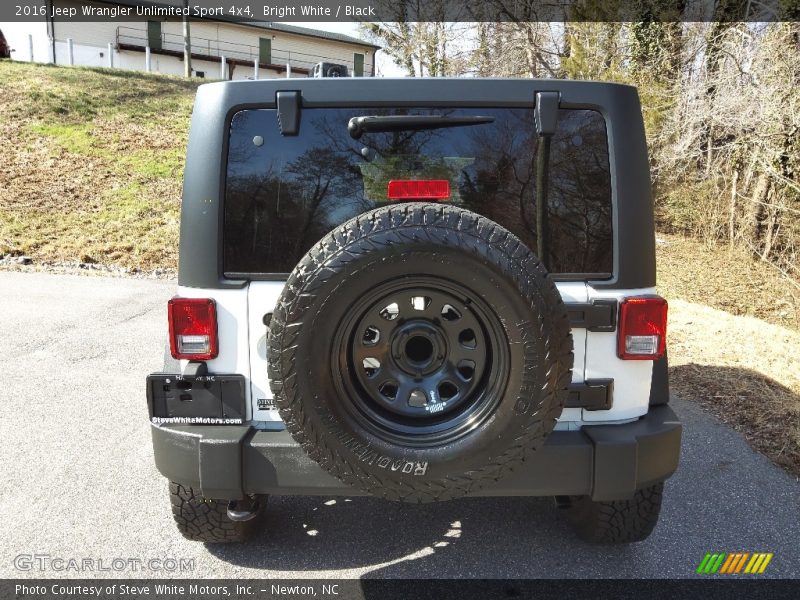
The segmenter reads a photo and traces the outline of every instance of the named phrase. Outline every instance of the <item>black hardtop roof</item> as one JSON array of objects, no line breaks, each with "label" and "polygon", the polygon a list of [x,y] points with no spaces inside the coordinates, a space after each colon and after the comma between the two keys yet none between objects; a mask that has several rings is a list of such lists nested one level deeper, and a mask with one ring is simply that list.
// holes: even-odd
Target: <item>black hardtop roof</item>
[{"label": "black hardtop roof", "polygon": [[634,105],[636,110],[630,117],[641,120],[637,88],[628,85],[605,82],[545,79],[433,78],[280,78],[263,80],[248,80],[210,83],[198,87],[197,106],[215,105],[217,109],[260,106],[267,108],[274,105],[277,91],[297,91],[301,93],[303,107],[325,106],[336,107],[427,105],[434,106],[527,106],[534,102],[536,91],[554,91],[559,93],[561,108],[588,108],[598,110],[608,116],[612,105]]},{"label": "black hardtop roof", "polygon": [[[373,85],[388,84],[394,82],[400,82],[404,85],[421,86],[439,83],[443,82],[480,85],[501,82],[513,82],[519,84],[534,84],[538,87],[543,84],[564,85],[610,86],[627,88],[636,87],[628,84],[596,80],[587,80],[544,78],[496,77],[356,77],[334,78],[290,78],[289,81],[302,83],[321,82],[328,84],[351,84],[366,83]],[[203,85],[221,85],[226,86],[235,85],[251,85],[256,83],[267,84],[279,84],[288,82],[286,78],[271,78],[273,79],[222,81],[210,82]]]}]

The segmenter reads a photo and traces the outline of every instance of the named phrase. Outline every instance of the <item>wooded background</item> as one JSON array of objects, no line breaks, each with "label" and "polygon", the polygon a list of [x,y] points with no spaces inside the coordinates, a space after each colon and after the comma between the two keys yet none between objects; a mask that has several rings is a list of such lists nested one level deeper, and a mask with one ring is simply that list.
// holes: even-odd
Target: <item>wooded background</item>
[{"label": "wooded background", "polygon": [[[645,11],[640,22],[535,22],[535,15],[505,22],[412,22],[368,23],[361,26],[411,76],[551,77],[611,81],[636,85],[640,91],[648,139],[659,230],[690,235],[706,241],[738,245],[797,280],[800,276],[800,60],[800,24],[792,21],[760,23],[734,20],[751,3],[719,2],[714,22],[673,22]],[[437,3],[444,9],[444,0],[427,0],[427,13],[435,15]],[[501,9],[503,0],[487,0],[486,5]]]}]

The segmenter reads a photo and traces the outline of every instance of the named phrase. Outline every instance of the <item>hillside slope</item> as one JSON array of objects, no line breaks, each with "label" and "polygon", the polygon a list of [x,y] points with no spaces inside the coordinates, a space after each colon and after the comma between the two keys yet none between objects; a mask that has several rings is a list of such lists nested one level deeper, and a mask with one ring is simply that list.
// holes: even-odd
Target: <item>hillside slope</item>
[{"label": "hillside slope", "polygon": [[196,81],[120,70],[69,68],[0,61],[0,212],[0,254],[27,255],[36,263],[53,262],[99,263],[133,269],[176,268],[178,225],[183,158]]}]

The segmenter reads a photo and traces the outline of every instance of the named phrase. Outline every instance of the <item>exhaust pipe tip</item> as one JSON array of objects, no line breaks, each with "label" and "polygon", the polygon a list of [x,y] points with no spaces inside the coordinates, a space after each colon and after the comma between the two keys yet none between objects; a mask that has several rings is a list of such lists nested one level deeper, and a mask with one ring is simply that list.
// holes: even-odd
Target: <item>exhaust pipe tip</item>
[{"label": "exhaust pipe tip", "polygon": [[230,500],[227,509],[227,515],[230,520],[236,522],[243,522],[251,520],[257,516],[261,509],[261,502],[256,498],[252,498],[247,495],[244,499]]}]

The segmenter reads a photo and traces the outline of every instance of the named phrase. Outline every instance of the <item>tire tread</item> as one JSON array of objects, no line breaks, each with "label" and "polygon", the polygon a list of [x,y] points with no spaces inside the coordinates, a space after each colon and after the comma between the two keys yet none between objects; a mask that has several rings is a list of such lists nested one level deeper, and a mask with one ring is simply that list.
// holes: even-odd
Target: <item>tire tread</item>
[{"label": "tire tread", "polygon": [[643,541],[652,533],[658,521],[663,497],[663,482],[636,491],[632,499],[609,501],[592,501],[587,495],[572,500],[572,505],[568,510],[568,514],[579,536],[586,541],[602,544],[625,544]]},{"label": "tire tread", "polygon": [[245,541],[256,532],[259,520],[258,516],[251,521],[239,522],[231,521],[227,515],[227,501],[206,499],[192,488],[175,482],[169,482],[171,508],[174,520],[180,533],[189,540],[211,543],[236,543]]},{"label": "tire tread", "polygon": [[[410,203],[372,210],[338,227],[309,250],[290,276],[274,310],[268,333],[268,374],[276,404],[289,432],[311,458],[339,480],[387,499],[410,502],[426,502],[450,499],[467,495],[506,476],[543,444],[561,412],[568,393],[573,358],[571,330],[563,301],[551,277],[538,259],[514,235],[490,220],[460,208],[426,203]],[[298,318],[314,299],[317,291],[347,264],[378,248],[404,242],[404,238],[418,240],[421,232],[432,242],[476,255],[496,264],[511,277],[523,296],[531,301],[534,312],[539,315],[538,334],[545,343],[547,356],[557,368],[551,368],[543,385],[537,418],[531,419],[523,434],[516,438],[513,445],[482,468],[436,480],[397,482],[380,478],[364,470],[357,462],[332,452],[326,446],[323,432],[312,426],[306,415],[303,400],[298,392],[295,357],[302,320]]]}]

